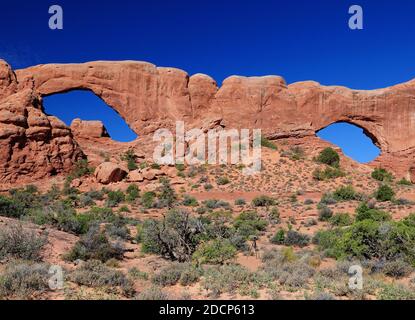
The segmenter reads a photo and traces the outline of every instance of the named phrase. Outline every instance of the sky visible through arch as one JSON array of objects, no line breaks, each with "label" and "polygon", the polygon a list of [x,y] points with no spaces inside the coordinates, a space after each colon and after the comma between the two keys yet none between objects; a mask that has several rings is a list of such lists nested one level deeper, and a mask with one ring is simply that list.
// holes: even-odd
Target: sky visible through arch
[{"label": "sky visible through arch", "polygon": [[[361,0],[353,2],[346,0],[293,0],[289,1],[275,0],[213,0],[209,1],[177,0],[173,1],[157,0],[148,1],[126,0],[89,1],[61,0],[55,2],[64,8],[64,30],[49,30],[48,25],[50,0],[17,0],[2,2],[0,25],[0,58],[4,58],[16,69],[44,63],[77,63],[96,60],[144,60],[160,66],[171,66],[186,70],[189,74],[206,73],[213,77],[219,84],[230,75],[260,76],[265,75],[281,75],[290,83],[307,80],[314,80],[326,85],[342,85],[355,89],[372,89],[385,87],[415,78],[415,25],[413,16],[415,12],[415,1],[403,0]],[[353,3],[362,6],[364,15],[364,30],[353,31],[348,28],[349,15],[348,10]],[[334,138],[348,135],[347,127],[341,127],[333,133]],[[357,156],[368,157],[372,153],[365,148],[357,148]],[[91,111],[90,118],[99,115],[92,105],[79,111]],[[130,136],[126,133],[121,139],[128,140]],[[72,104],[72,110],[78,111]]]}]

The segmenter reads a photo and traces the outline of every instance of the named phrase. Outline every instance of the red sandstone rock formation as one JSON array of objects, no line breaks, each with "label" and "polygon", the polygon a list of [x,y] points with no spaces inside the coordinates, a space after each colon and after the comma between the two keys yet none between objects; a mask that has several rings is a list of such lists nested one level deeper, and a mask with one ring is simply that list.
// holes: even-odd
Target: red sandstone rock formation
[{"label": "red sandstone rock formation", "polygon": [[74,163],[83,156],[79,147],[72,137],[70,129],[61,121],[55,117],[46,115],[42,110],[41,97],[28,86],[22,89],[18,89],[18,80],[7,63],[0,61],[0,182],[13,182],[21,177],[25,177],[32,181],[47,176],[69,171]]},{"label": "red sandstone rock formation", "polygon": [[[159,68],[149,63],[126,61],[122,62],[95,62],[80,64],[42,65],[16,71],[16,76],[3,62],[0,71],[0,106],[3,120],[1,141],[10,136],[20,136],[25,130],[25,137],[40,141],[48,134],[46,128],[46,120],[39,125],[28,125],[27,129],[24,124],[30,112],[37,120],[41,115],[41,107],[35,98],[76,89],[91,90],[119,113],[136,133],[143,137],[162,127],[173,128],[176,120],[184,120],[187,128],[193,127],[206,128],[220,126],[231,128],[261,128],[269,138],[315,137],[316,132],[336,122],[345,121],[361,127],[382,150],[382,155],[373,163],[395,171],[399,175],[407,175],[413,166],[415,147],[415,80],[388,88],[370,91],[354,90],[343,87],[327,87],[311,81],[287,85],[283,78],[277,76],[257,77],[245,77],[233,76],[225,80],[219,89],[214,80],[206,75],[198,74],[190,77],[183,71],[171,68]],[[26,161],[20,158],[20,162],[12,161],[13,167],[5,169],[1,179],[8,175],[22,174],[37,169],[32,166],[22,172],[17,167],[26,166]],[[11,109],[7,107],[7,100],[25,108]],[[74,146],[71,152],[66,152],[65,158],[76,153]],[[13,122],[13,127],[9,129],[8,122]]]}]

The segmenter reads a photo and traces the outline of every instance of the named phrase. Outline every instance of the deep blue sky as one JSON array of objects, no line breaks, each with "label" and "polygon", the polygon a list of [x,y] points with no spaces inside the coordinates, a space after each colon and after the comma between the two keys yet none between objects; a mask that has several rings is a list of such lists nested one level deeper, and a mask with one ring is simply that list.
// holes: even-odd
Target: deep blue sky
[{"label": "deep blue sky", "polygon": [[[260,75],[275,74],[283,76],[288,83],[312,79],[327,85],[343,85],[358,89],[370,89],[388,86],[415,78],[415,1],[405,0],[359,0],[353,1],[335,0],[245,1],[241,0],[211,1],[181,0],[173,1],[161,0],[141,1],[137,0],[97,1],[43,1],[16,1],[2,1],[0,25],[0,56],[9,61],[15,69],[35,64],[55,62],[81,62],[93,60],[145,60],[161,66],[172,66],[184,69],[190,74],[200,72],[209,74],[220,83],[230,75]],[[64,31],[53,31],[48,28],[48,7],[53,4],[61,4],[64,10]],[[348,28],[348,7],[353,4],[360,4],[364,10],[364,31],[353,31]],[[72,111],[78,107],[72,105]]]}]

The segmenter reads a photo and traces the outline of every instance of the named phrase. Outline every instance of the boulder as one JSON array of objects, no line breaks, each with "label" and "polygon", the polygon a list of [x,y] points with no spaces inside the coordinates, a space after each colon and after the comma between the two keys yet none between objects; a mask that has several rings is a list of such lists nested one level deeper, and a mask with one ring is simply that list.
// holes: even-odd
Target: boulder
[{"label": "boulder", "polygon": [[114,163],[108,162],[106,162],[101,164],[96,168],[95,173],[96,180],[100,183],[105,184],[107,184],[122,181],[127,174],[128,173],[124,170],[118,165]]}]

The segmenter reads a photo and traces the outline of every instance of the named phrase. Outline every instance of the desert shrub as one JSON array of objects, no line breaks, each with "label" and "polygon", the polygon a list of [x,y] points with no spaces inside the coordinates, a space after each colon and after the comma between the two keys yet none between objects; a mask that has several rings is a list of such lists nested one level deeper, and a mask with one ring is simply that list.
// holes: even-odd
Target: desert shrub
[{"label": "desert shrub", "polygon": [[339,178],[340,177],[344,177],[345,175],[345,173],[339,168],[327,167],[323,170],[319,169],[314,170],[313,173],[313,178],[318,181],[322,181]]},{"label": "desert shrub", "polygon": [[152,277],[152,282],[157,285],[164,287],[166,286],[170,286],[174,285],[178,283],[181,277],[184,270],[189,267],[189,264],[185,263],[173,263],[168,266],[162,269]]},{"label": "desert shrub", "polygon": [[264,147],[274,150],[277,150],[278,149],[276,145],[273,142],[261,135],[261,146]]},{"label": "desert shrub", "polygon": [[0,215],[2,216],[14,218],[19,218],[26,214],[25,209],[23,205],[17,201],[14,200],[2,195],[0,195]]},{"label": "desert shrub", "polygon": [[384,284],[381,289],[377,297],[380,300],[415,300],[415,292],[409,288],[406,287],[401,284],[396,284],[392,283],[394,284]]},{"label": "desert shrub", "polygon": [[70,273],[69,280],[79,285],[91,287],[111,287],[109,288],[117,287],[121,288],[124,294],[128,296],[134,295],[133,283],[120,271],[113,270],[105,265],[100,261],[96,260],[91,260],[81,264],[77,269]]},{"label": "desert shrub", "polygon": [[322,206],[319,210],[318,215],[319,213],[319,220],[322,221],[328,221],[332,218],[333,214],[333,212],[330,208],[326,206]]},{"label": "desert shrub", "polygon": [[135,184],[130,184],[127,189],[126,192],[126,199],[128,202],[132,202],[139,198],[140,194],[140,190],[138,186]]},{"label": "desert shrub", "polygon": [[145,192],[142,196],[141,200],[143,207],[149,209],[154,207],[156,194],[153,192]]},{"label": "desert shrub", "polygon": [[132,268],[128,270],[128,274],[132,279],[136,279],[145,280],[145,281],[149,279],[149,277],[148,273],[141,271],[137,268],[136,267],[132,267]]},{"label": "desert shrub", "polygon": [[282,229],[281,229],[276,232],[276,234],[271,238],[270,242],[274,244],[283,245],[285,242],[285,231]]},{"label": "desert shrub", "polygon": [[47,242],[47,236],[39,236],[34,232],[30,230],[26,229],[25,230],[21,224],[12,224],[14,225],[3,227],[0,231],[0,259],[10,258],[28,260],[33,260],[37,261],[41,259],[41,252],[43,248]]},{"label": "desert shrub", "polygon": [[385,169],[381,168],[377,168],[372,172],[371,177],[374,179],[383,182],[391,182],[393,179],[393,175]]},{"label": "desert shrub", "polygon": [[222,208],[225,209],[229,209],[230,207],[229,203],[221,200],[211,199],[201,202],[206,208],[211,209],[218,209]]},{"label": "desert shrub", "polygon": [[300,160],[304,158],[305,157],[305,153],[303,148],[299,146],[295,146],[290,149],[290,159],[293,160]]},{"label": "desert shrub", "polygon": [[195,267],[196,266],[189,265],[188,267],[184,269],[182,273],[180,278],[179,283],[184,286],[188,286],[193,284],[199,281],[200,278],[203,274],[203,269]]},{"label": "desert shrub", "polygon": [[110,191],[107,196],[106,206],[111,208],[114,207],[118,206],[120,203],[125,201],[126,200],[125,195],[121,190],[116,190],[118,191]]},{"label": "desert shrub", "polygon": [[407,180],[408,179],[403,178],[396,183],[399,185],[407,186],[411,186],[413,185],[412,182]]},{"label": "desert shrub", "polygon": [[255,198],[252,201],[252,205],[256,207],[265,207],[272,206],[276,204],[276,200],[268,196],[263,195]]},{"label": "desert shrub", "polygon": [[45,264],[22,262],[14,262],[7,265],[5,270],[0,275],[0,298],[3,299],[34,299],[38,295],[49,291],[48,280],[50,279],[49,270],[49,266]]},{"label": "desert shrub", "polygon": [[413,272],[413,268],[405,261],[401,259],[396,259],[398,260],[384,261],[382,262],[381,271],[386,275],[395,278],[402,278],[408,276]]},{"label": "desert shrub", "polygon": [[146,289],[139,294],[137,298],[139,300],[150,301],[154,300],[157,301],[168,300],[169,298],[168,294],[164,293],[161,288],[157,286],[153,286],[147,289]]},{"label": "desert shrub", "polygon": [[208,191],[213,189],[213,185],[209,183],[205,183],[207,184],[204,184],[204,188],[207,192]]},{"label": "desert shrub", "polygon": [[285,237],[284,244],[288,246],[294,246],[303,247],[307,246],[310,242],[310,237],[307,235],[298,232],[294,230],[289,230],[286,235]]},{"label": "desert shrub", "polygon": [[232,265],[227,265],[210,267],[205,270],[203,279],[202,280],[202,284],[203,288],[207,290],[211,296],[217,297],[226,292],[231,293],[235,293],[243,286],[249,285],[253,279],[253,274],[249,270],[239,265],[230,264]]},{"label": "desert shrub", "polygon": [[129,171],[132,171],[138,169],[138,167],[136,163],[136,156],[134,150],[130,149],[120,156],[121,160],[127,163],[127,167]]},{"label": "desert shrub", "polygon": [[95,202],[93,198],[86,194],[81,194],[79,198],[79,206],[83,208],[88,207],[95,205]]},{"label": "desert shrub", "polygon": [[387,201],[391,201],[395,195],[395,193],[391,187],[385,184],[385,185],[378,186],[380,187],[376,190],[375,194],[375,198],[379,201],[383,202]]},{"label": "desert shrub", "polygon": [[319,245],[320,249],[325,250],[328,255],[340,259],[354,257],[368,259],[383,259],[387,261],[395,260],[401,258],[411,264],[415,263],[415,254],[412,249],[415,244],[415,228],[407,226],[403,221],[396,222],[392,221],[380,221],[365,219],[366,220],[354,222],[349,228],[320,231],[314,237],[313,242]]},{"label": "desert shrub", "polygon": [[391,215],[387,212],[375,209],[370,209],[367,204],[368,203],[363,203],[359,205],[359,206],[356,210],[356,216],[355,218],[357,222],[365,220],[370,220],[382,222],[383,221],[388,221],[392,219]]},{"label": "desert shrub", "polygon": [[199,245],[197,249],[193,255],[193,260],[197,262],[198,265],[205,264],[223,264],[228,261],[232,259],[236,256],[237,250],[233,244],[227,239],[217,239],[206,242]]},{"label": "desert shrub", "polygon": [[101,191],[93,190],[91,190],[87,192],[86,191],[85,195],[93,199],[94,200],[103,200],[104,198],[104,193],[101,189]]},{"label": "desert shrub", "polygon": [[69,181],[74,180],[72,179],[80,178],[84,176],[90,175],[94,173],[94,168],[90,167],[87,159],[81,159],[75,163],[73,168],[71,172],[68,177]]},{"label": "desert shrub", "polygon": [[179,283],[184,286],[190,285],[198,281],[202,274],[202,270],[188,263],[174,263],[164,268],[158,273],[153,276],[152,281],[155,284],[161,286],[170,286]]},{"label": "desert shrub", "polygon": [[257,235],[259,231],[264,231],[268,224],[266,220],[262,219],[255,211],[244,211],[236,218],[233,224],[239,235],[247,239],[251,236]]},{"label": "desert shrub", "polygon": [[320,201],[319,205],[320,207],[323,206],[332,205],[337,203],[337,201],[332,193],[324,193]]},{"label": "desert shrub", "polygon": [[264,253],[262,270],[272,279],[276,280],[281,285],[283,285],[292,289],[304,288],[307,284],[309,280],[314,274],[315,270],[304,261],[298,259],[293,252],[291,248],[286,248],[289,250],[274,250]]},{"label": "desert shrub", "polygon": [[176,194],[173,188],[171,187],[170,182],[167,178],[161,178],[160,181],[162,185],[161,188],[160,193],[158,197],[158,201],[159,201],[158,207],[165,207],[172,208],[176,202],[177,198]]},{"label": "desert shrub", "polygon": [[270,223],[275,224],[279,224],[281,221],[280,215],[279,211],[277,207],[273,207],[269,212],[268,210],[267,217]]},{"label": "desert shrub", "polygon": [[321,151],[321,152],[317,158],[317,161],[321,163],[326,164],[332,167],[339,167],[340,161],[340,157],[338,153],[333,149],[329,147]]},{"label": "desert shrub", "polygon": [[113,258],[121,260],[123,257],[124,252],[124,248],[120,244],[116,243],[114,244],[109,241],[105,234],[100,230],[98,226],[93,226],[75,245],[65,257],[66,260],[70,261],[74,261],[79,259],[84,261],[91,260],[98,260],[102,262],[105,262]]},{"label": "desert shrub", "polygon": [[236,199],[235,201],[235,205],[238,206],[244,206],[246,204],[246,200],[241,198],[240,199]]},{"label": "desert shrub", "polygon": [[330,293],[326,292],[319,291],[314,293],[312,293],[314,294],[307,299],[310,300],[323,301],[336,300],[335,296]]},{"label": "desert shrub", "polygon": [[196,198],[193,197],[188,195],[185,195],[183,200],[182,203],[185,206],[191,207],[195,207],[199,205],[199,204]]},{"label": "desert shrub", "polygon": [[355,200],[357,197],[356,191],[354,190],[353,186],[349,185],[350,186],[344,186],[340,187],[334,191],[333,196],[337,201],[346,201]]},{"label": "desert shrub", "polygon": [[304,202],[305,205],[309,205],[314,204],[314,201],[311,199],[306,199]]},{"label": "desert shrub", "polygon": [[109,236],[113,238],[117,238],[125,240],[129,240],[131,237],[130,231],[128,227],[121,221],[117,222],[106,225],[106,232]]},{"label": "desert shrub", "polygon": [[216,179],[216,183],[219,185],[226,185],[230,183],[230,182],[229,178],[222,176],[220,177],[219,177]]},{"label": "desert shrub", "polygon": [[351,225],[353,222],[353,220],[351,216],[347,213],[337,213],[332,216],[329,221],[333,226],[342,227]]},{"label": "desert shrub", "polygon": [[170,210],[161,221],[150,219],[145,221],[142,227],[141,236],[142,248],[144,252],[159,254],[169,259],[183,262],[189,259],[196,249],[203,231],[203,224],[199,219],[191,217],[189,213],[183,210],[178,210]]}]

